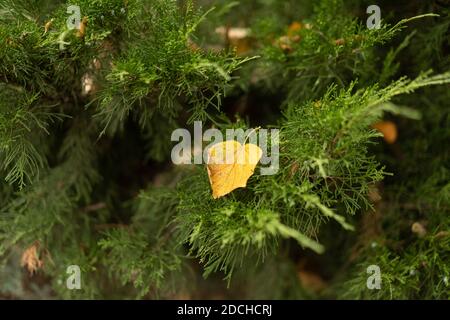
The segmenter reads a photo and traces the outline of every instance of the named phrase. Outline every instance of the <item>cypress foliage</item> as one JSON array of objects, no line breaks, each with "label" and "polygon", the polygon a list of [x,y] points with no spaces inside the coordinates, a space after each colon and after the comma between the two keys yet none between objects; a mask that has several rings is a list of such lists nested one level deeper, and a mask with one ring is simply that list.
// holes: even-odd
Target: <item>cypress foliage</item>
[{"label": "cypress foliage", "polygon": [[[402,4],[379,0],[382,16],[380,28],[368,28],[366,8],[372,3],[362,0],[215,1],[135,0],[0,0],[0,297],[75,298],[241,298],[284,299],[324,298],[341,299],[448,299],[450,270],[450,192],[448,160],[450,80],[450,4],[440,0]],[[195,121],[202,121],[203,128],[230,129],[259,127],[279,129],[279,170],[273,175],[261,175],[257,169],[245,187],[213,200],[206,165],[173,165],[171,133],[178,128],[192,128]],[[80,266],[81,290],[67,288],[68,266]],[[381,290],[368,288],[368,266],[380,267]],[[80,7],[80,25],[70,29],[70,6]],[[396,132],[383,131],[381,124]]]}]

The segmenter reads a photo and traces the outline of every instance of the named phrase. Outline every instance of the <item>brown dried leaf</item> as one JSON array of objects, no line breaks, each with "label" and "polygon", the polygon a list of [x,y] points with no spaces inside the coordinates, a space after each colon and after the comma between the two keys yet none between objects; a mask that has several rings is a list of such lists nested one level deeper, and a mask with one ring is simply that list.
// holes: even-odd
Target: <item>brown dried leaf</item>
[{"label": "brown dried leaf", "polygon": [[391,121],[381,121],[376,123],[371,126],[383,134],[384,138],[385,141],[389,144],[393,144],[397,140],[398,134],[397,127],[395,123]]},{"label": "brown dried leaf", "polygon": [[316,293],[318,293],[327,287],[327,285],[325,281],[318,274],[308,271],[304,270],[300,270],[299,272],[298,270],[298,277],[302,285],[305,289],[308,289]]},{"label": "brown dried leaf", "polygon": [[42,268],[44,264],[43,260],[41,260],[40,261],[38,252],[40,245],[39,241],[36,241],[29,247],[23,252],[21,259],[21,266],[26,268],[31,275],[35,273],[38,269]]},{"label": "brown dried leaf", "polygon": [[425,227],[420,222],[416,222],[412,224],[411,231],[415,234],[420,238],[423,238],[427,233],[427,231]]}]

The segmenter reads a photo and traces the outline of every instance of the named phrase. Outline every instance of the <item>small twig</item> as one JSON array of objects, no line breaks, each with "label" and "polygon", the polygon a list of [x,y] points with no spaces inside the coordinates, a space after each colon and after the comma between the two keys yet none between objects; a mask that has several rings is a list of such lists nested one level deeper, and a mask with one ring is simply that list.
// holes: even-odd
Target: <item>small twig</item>
[{"label": "small twig", "polygon": [[106,208],[106,203],[102,202],[97,203],[93,204],[87,206],[82,209],[83,212],[91,212],[100,210]]},{"label": "small twig", "polygon": [[128,229],[131,227],[128,225],[117,223],[107,223],[105,224],[99,224],[94,227],[97,230],[104,230],[114,228],[119,228]]}]

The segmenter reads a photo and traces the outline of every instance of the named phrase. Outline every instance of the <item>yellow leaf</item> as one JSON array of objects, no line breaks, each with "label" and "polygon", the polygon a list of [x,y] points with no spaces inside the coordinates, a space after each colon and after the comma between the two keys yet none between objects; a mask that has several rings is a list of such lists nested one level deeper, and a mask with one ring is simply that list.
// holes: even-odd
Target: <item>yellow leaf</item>
[{"label": "yellow leaf", "polygon": [[221,197],[240,187],[245,187],[248,180],[252,175],[257,164],[261,158],[263,152],[259,146],[252,144],[247,144],[243,145],[236,141],[230,140],[213,145],[208,151],[207,171],[212,189],[214,199]]}]

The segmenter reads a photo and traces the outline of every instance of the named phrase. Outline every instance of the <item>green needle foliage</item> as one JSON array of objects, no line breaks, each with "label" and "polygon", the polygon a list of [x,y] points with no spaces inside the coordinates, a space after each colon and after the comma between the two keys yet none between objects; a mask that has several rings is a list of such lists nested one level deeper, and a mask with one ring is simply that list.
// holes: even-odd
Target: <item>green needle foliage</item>
[{"label": "green needle foliage", "polygon": [[[382,20],[380,29],[367,29],[367,0],[278,1],[104,0],[59,1],[55,0],[0,0],[0,297],[133,299],[138,298],[206,298],[213,297],[283,299],[315,298],[358,299],[449,299],[450,268],[449,215],[450,197],[448,142],[450,138],[448,103],[450,96],[450,10],[439,0],[412,4],[406,8],[380,0]],[[279,129],[279,170],[273,175],[260,175],[258,167],[246,186],[218,199],[213,199],[205,165],[173,165],[171,161],[171,133],[178,128],[192,128],[192,122],[201,120],[206,128],[220,129],[260,127]],[[394,143],[387,143],[374,125],[382,121],[394,122],[399,135]],[[373,264],[381,269],[381,290],[368,290],[366,269]],[[81,267],[81,290],[69,290],[66,285],[68,266]],[[71,29],[67,24],[70,5],[80,6],[80,29]],[[20,284],[24,276],[31,285],[24,289]],[[245,34],[234,39],[231,32]]]}]

